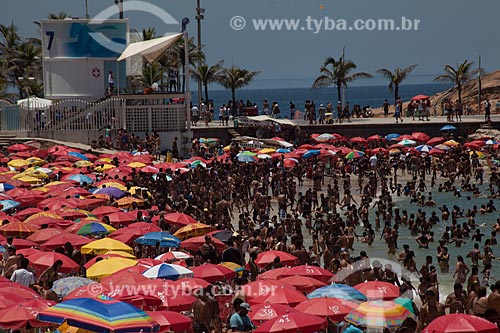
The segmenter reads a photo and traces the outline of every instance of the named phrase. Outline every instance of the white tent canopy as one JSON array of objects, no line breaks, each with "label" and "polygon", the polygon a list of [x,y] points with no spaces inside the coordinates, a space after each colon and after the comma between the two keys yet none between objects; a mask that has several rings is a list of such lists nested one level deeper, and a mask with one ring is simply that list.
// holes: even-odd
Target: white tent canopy
[{"label": "white tent canopy", "polygon": [[17,101],[17,105],[27,109],[45,109],[51,106],[54,103],[50,100],[41,98],[34,96],[28,98],[19,100]]},{"label": "white tent canopy", "polygon": [[136,55],[141,55],[150,63],[156,60],[160,56],[180,38],[183,36],[183,33],[180,33],[171,35],[157,38],[150,40],[129,44],[117,60],[120,61]]}]

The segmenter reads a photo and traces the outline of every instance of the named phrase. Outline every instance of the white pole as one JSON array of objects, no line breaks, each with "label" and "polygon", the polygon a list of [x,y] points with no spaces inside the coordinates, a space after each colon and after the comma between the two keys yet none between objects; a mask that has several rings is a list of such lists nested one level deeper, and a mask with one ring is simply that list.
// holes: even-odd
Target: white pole
[{"label": "white pole", "polygon": [[190,96],[189,73],[189,56],[188,51],[189,53],[188,40],[188,35],[187,31],[184,31],[184,43],[185,61],[184,59],[185,64],[184,66],[185,84],[184,99],[186,107],[186,117],[188,134],[190,137],[191,125],[191,119],[190,100],[191,100]]}]

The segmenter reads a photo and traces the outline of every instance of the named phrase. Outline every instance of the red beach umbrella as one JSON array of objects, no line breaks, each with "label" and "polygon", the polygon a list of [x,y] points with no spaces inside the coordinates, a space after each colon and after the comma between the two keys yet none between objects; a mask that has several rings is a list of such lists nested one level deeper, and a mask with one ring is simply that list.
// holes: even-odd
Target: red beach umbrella
[{"label": "red beach umbrella", "polygon": [[53,237],[59,235],[67,233],[60,229],[54,228],[45,228],[47,229],[42,229],[37,231],[28,237],[27,240],[37,243],[43,243],[49,240]]},{"label": "red beach umbrella", "polygon": [[68,241],[74,248],[79,249],[93,240],[79,235],[71,234],[64,234],[58,235],[53,237],[53,238],[46,242],[41,245],[42,249],[51,250],[61,247],[63,247]]},{"label": "red beach umbrella", "polygon": [[169,213],[164,215],[165,220],[169,222],[180,226],[184,226],[190,224],[196,223],[199,222],[189,215],[182,213],[176,212],[174,213]]},{"label": "red beach umbrella", "polygon": [[172,331],[180,331],[189,330],[192,326],[192,319],[189,317],[178,313],[173,311],[147,311],[146,313],[155,321],[160,325],[159,333],[164,333]]},{"label": "red beach umbrella", "polygon": [[[181,248],[183,248],[190,251],[198,251],[203,244],[205,244],[205,240],[204,236],[199,236],[197,237],[193,237],[184,241],[181,242]],[[223,242],[219,240],[212,236],[211,240],[214,245],[218,251],[222,251],[223,250],[227,247]]]},{"label": "red beach umbrella", "polygon": [[414,96],[411,98],[412,101],[423,100],[429,99],[429,96],[421,94]]},{"label": "red beach umbrella", "polygon": [[219,265],[211,264],[202,264],[204,265],[193,267],[192,270],[195,278],[200,278],[212,283],[224,280],[225,279],[231,279],[235,277],[236,273],[232,270],[223,266]]},{"label": "red beach umbrella", "polygon": [[331,298],[324,297],[320,298],[309,299],[303,302],[298,304],[295,308],[297,310],[307,314],[328,318],[334,322],[343,321],[345,316],[350,313],[352,309],[356,308],[358,305],[354,303],[347,301],[343,299]]},{"label": "red beach umbrella", "polygon": [[425,142],[429,141],[430,138],[429,135],[426,134],[422,132],[413,132],[411,135],[416,141]]},{"label": "red beach umbrella", "polygon": [[433,320],[422,332],[437,333],[452,333],[456,332],[465,333],[471,333],[475,332],[480,333],[498,333],[499,331],[498,327],[494,324],[482,318],[476,316],[463,314],[451,314],[439,317]]},{"label": "red beach umbrella", "polygon": [[442,137],[434,137],[432,138],[426,142],[427,145],[434,146],[442,143],[446,141],[446,139]]},{"label": "red beach umbrella", "polygon": [[0,326],[5,329],[9,328],[12,329],[16,329],[25,328],[29,322],[31,327],[40,327],[49,326],[51,323],[41,322],[36,319],[38,312],[42,311],[57,303],[45,300],[32,300],[15,305],[17,306],[6,308],[0,311]]},{"label": "red beach umbrella", "polygon": [[366,296],[370,300],[392,300],[400,296],[399,288],[393,284],[381,281],[366,281],[368,282],[361,283],[353,287]]},{"label": "red beach umbrella", "polygon": [[259,253],[255,261],[258,266],[260,267],[264,267],[269,264],[273,263],[274,259],[278,256],[280,258],[280,262],[285,265],[293,265],[297,263],[298,258],[286,252],[273,250],[269,250],[271,251],[267,251]]},{"label": "red beach umbrella", "polygon": [[297,290],[290,289],[290,288],[281,287],[276,289],[272,292],[266,295],[262,295],[251,299],[249,301],[250,304],[259,304],[267,302],[275,304],[284,304],[294,306],[308,299],[304,294]]},{"label": "red beach umbrella", "polygon": [[282,278],[278,281],[288,283],[293,286],[298,290],[302,292],[309,293],[315,290],[316,289],[327,285],[327,284],[323,282],[313,278],[295,275],[294,276],[290,276]]},{"label": "red beach umbrella", "polygon": [[296,275],[309,277],[317,279],[323,282],[328,283],[329,281],[334,275],[329,271],[320,267],[307,265],[300,265],[291,268],[285,271],[281,276],[284,277]]},{"label": "red beach umbrella", "polygon": [[276,290],[282,288],[286,288],[292,290],[297,290],[294,286],[288,283],[284,282],[280,280],[257,280],[244,285],[241,289],[247,301],[261,296],[266,296],[272,293]]},{"label": "red beach umbrella", "polygon": [[274,319],[285,314],[298,311],[298,310],[294,309],[287,305],[279,304],[275,304],[268,302],[261,304],[256,304],[251,307],[252,311],[249,314],[251,320],[258,326],[259,326],[270,320]]},{"label": "red beach umbrella", "polygon": [[289,269],[288,267],[282,267],[280,268],[276,268],[265,272],[260,274],[257,276],[257,280],[276,280],[280,278],[283,273]]},{"label": "red beach umbrella", "polygon": [[107,215],[112,225],[127,225],[133,223],[135,219],[126,213],[122,212],[115,212],[108,215]]},{"label": "red beach umbrella", "polygon": [[274,319],[268,321],[256,329],[253,333],[294,333],[298,332],[305,333],[311,333],[319,331],[327,327],[327,322],[325,319],[315,316],[294,311],[282,315]]},{"label": "red beach umbrella", "polygon": [[17,248],[15,249],[25,249],[30,248],[36,246],[38,246],[38,244],[32,241],[25,239],[14,238],[11,245],[15,247]]},{"label": "red beach umbrella", "polygon": [[63,263],[61,268],[61,272],[66,273],[73,272],[78,272],[79,268],[79,264],[74,261],[68,257],[64,255],[57,252],[40,252],[33,255],[29,257],[30,263],[40,273],[47,268],[53,265],[57,260],[61,260]]}]

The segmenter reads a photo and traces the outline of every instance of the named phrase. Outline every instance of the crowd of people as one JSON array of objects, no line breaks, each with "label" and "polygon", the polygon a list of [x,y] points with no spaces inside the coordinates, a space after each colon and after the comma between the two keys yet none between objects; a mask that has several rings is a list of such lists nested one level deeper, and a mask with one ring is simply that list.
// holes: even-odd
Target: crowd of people
[{"label": "crowd of people", "polygon": [[[486,159],[480,161],[478,153],[471,153],[462,146],[451,149],[444,155],[405,153],[388,155],[382,152],[349,159],[340,154],[336,156],[304,158],[292,167],[285,167],[283,158],[266,159],[253,163],[239,163],[237,155],[242,149],[234,143],[225,158],[213,158],[207,162],[208,167],[196,167],[187,172],[162,167],[155,176],[135,169],[128,176],[118,177],[88,167],[81,173],[94,173],[97,181],[108,179],[123,181],[128,190],[134,186],[147,189],[133,195],[143,201],[140,207],[134,202],[128,209],[141,208],[135,221],[150,222],[155,221],[162,230],[172,233],[178,228],[166,222],[163,216],[166,212],[183,212],[219,230],[230,230],[237,233],[227,241],[227,250],[218,251],[209,236],[186,266],[191,267],[207,263],[233,262],[246,268],[245,273],[236,280],[237,285],[253,281],[266,270],[282,267],[278,257],[272,265],[260,269],[254,262],[257,254],[268,249],[289,252],[298,258],[298,263],[324,267],[336,276],[336,281],[353,286],[364,281],[380,280],[398,285],[403,296],[420,300],[422,307],[417,309],[419,322],[407,323],[408,327],[424,327],[437,317],[449,313],[471,313],[497,323],[500,310],[500,282],[495,282],[491,272],[495,262],[493,251],[500,228],[500,218],[485,235],[481,217],[496,213],[495,200],[500,197],[500,178],[492,157],[496,151],[486,151]],[[38,276],[34,276],[27,259],[18,254],[8,238],[3,263],[3,275],[12,281],[36,288],[45,299],[56,299],[50,285],[58,278],[59,262]],[[403,273],[398,275],[391,264],[383,265],[377,260],[370,259],[370,247],[380,238],[387,244],[387,258],[401,265]],[[200,326],[198,331],[207,331],[207,299],[200,299],[193,307],[195,327]],[[456,197],[467,196],[471,203],[471,207],[448,206],[436,199],[439,192],[450,192]],[[83,264],[90,259],[68,243],[58,250],[82,265],[79,274],[85,275]],[[454,274],[454,291],[445,297],[440,296],[440,278],[441,274]],[[155,257],[164,249],[133,244],[136,258]],[[423,265],[419,268],[413,248],[436,248],[435,256],[427,256]],[[402,244],[398,239],[401,228],[408,228],[416,242]],[[452,256],[449,246],[472,248],[466,258]],[[399,210],[396,197],[413,203],[414,211]],[[250,326],[233,319],[227,326],[237,331]],[[369,148],[343,141],[334,144],[369,151]],[[435,226],[447,224],[443,235],[435,234]],[[249,304],[239,304],[238,312],[248,311]],[[378,148],[388,147],[390,142],[375,143]],[[55,173],[47,181],[61,179],[61,174]],[[108,205],[117,206],[114,198],[110,197]],[[121,164],[116,157],[111,163],[117,167]],[[417,286],[411,278],[416,276],[421,280]],[[156,143],[154,134],[149,140],[150,146]],[[55,160],[53,156],[47,156],[48,165]],[[92,184],[82,184],[85,189],[92,189]],[[433,208],[430,216],[423,208]],[[124,143],[135,144],[130,138]]]}]

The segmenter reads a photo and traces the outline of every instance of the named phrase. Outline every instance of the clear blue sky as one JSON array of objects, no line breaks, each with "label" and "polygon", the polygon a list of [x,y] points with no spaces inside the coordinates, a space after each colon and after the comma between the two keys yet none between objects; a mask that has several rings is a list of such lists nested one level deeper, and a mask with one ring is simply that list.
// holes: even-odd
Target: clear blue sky
[{"label": "clear blue sky", "polygon": [[[406,66],[415,63],[419,65],[408,83],[429,83],[435,75],[440,73],[444,64],[455,64],[466,59],[475,60],[481,52],[483,67],[488,71],[500,69],[500,42],[496,34],[500,4],[499,0],[422,0],[416,1],[398,0],[202,0],[202,7],[206,9],[202,37],[209,64],[224,58],[226,66],[232,64],[262,72],[252,87],[266,87],[285,88],[289,86],[309,86],[326,56],[338,57],[345,45],[347,58],[351,59],[358,65],[358,69],[372,73],[382,67]],[[254,31],[251,19],[266,18],[299,18],[305,20],[308,16],[318,19],[325,18],[365,19],[393,18],[398,20],[402,16],[421,20],[419,31],[406,32],[398,31],[387,32],[364,31],[322,31],[316,34],[309,31]],[[75,17],[84,17],[84,0],[18,0],[5,3],[0,12],[0,22],[7,25],[14,21],[23,37],[38,36],[34,21],[46,18],[48,13],[64,11]],[[151,0],[146,1],[163,8],[180,22],[184,16],[190,18],[189,32],[194,36],[196,31],[195,12],[196,0]],[[127,11],[127,2],[132,0],[124,0],[127,17],[131,28],[141,29],[154,26],[159,34],[180,31],[179,26],[165,24],[151,12]],[[113,0],[88,0],[90,16],[94,16],[106,8],[114,5]],[[230,19],[234,16],[243,16],[247,22],[246,28],[240,31],[231,30]],[[357,83],[363,85],[384,84],[381,78]]]}]

